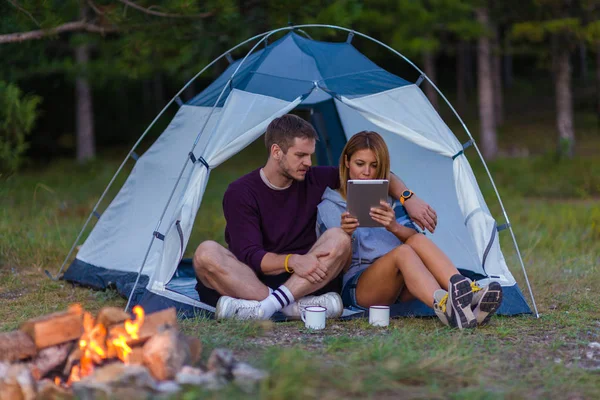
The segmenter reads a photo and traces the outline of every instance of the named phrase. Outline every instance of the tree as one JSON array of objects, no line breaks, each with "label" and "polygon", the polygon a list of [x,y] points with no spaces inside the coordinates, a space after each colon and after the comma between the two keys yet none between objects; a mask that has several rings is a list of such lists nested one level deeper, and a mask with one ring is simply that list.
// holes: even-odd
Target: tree
[{"label": "tree", "polygon": [[[94,117],[90,76],[99,83],[112,75],[143,75],[164,67],[163,63],[176,66],[189,56],[183,56],[174,50],[174,41],[156,40],[159,35],[181,35],[189,37],[202,30],[203,26],[198,21],[212,18],[217,10],[228,1],[209,3],[211,10],[203,10],[194,2],[175,0],[163,0],[152,6],[143,6],[131,0],[110,1],[106,0],[56,0],[52,1],[32,0],[7,0],[11,7],[7,8],[6,3],[1,5],[7,12],[0,17],[0,44],[14,48],[15,44],[35,40],[47,40],[61,48],[70,48],[71,52],[43,50],[46,58],[33,69],[41,70],[43,65],[52,65],[55,71],[57,66],[68,75],[72,75],[75,82],[77,146],[76,152],[78,161],[84,162],[95,156]],[[122,69],[124,64],[144,61],[153,67],[130,69]],[[151,49],[139,48],[140,42]],[[98,42],[94,36],[99,34],[102,40]],[[14,32],[5,33],[7,28]]]},{"label": "tree", "polygon": [[495,117],[493,76],[490,38],[491,28],[489,16],[489,11],[486,5],[482,5],[476,9],[476,16],[477,20],[485,30],[478,40],[477,62],[478,78],[478,97],[481,141],[483,154],[487,159],[493,159],[497,156],[498,148]]},{"label": "tree", "polygon": [[[550,57],[554,78],[556,113],[556,125],[558,133],[558,156],[573,157],[575,148],[575,132],[573,118],[573,106],[571,76],[571,65],[570,54],[580,42],[584,31],[581,18],[584,11],[580,2],[573,2],[566,0],[536,0],[531,5],[531,15],[525,15],[526,20],[514,24],[512,34],[515,39],[524,40],[535,45],[539,57]],[[548,56],[546,48],[551,49]],[[549,46],[539,46],[544,44]]]}]

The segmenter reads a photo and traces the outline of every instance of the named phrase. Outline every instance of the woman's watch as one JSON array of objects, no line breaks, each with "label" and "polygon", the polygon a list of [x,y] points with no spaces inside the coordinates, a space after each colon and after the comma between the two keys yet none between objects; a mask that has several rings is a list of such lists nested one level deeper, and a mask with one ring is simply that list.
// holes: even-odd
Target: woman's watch
[{"label": "woman's watch", "polygon": [[400,201],[403,206],[405,204],[403,203],[414,195],[414,193],[410,190],[407,190],[403,191],[400,197]]}]

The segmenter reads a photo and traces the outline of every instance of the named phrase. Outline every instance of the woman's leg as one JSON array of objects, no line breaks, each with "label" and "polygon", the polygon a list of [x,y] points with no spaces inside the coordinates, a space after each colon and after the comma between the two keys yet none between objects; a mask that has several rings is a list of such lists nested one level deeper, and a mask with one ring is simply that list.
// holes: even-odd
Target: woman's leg
[{"label": "woman's leg", "polygon": [[457,269],[448,257],[428,238],[422,234],[414,234],[405,242],[414,250],[441,287],[447,291],[450,277],[459,273]]},{"label": "woman's leg", "polygon": [[363,307],[369,307],[373,305],[392,304],[396,301],[404,286],[417,298],[433,308],[433,293],[441,287],[420,259],[418,255],[410,246],[400,245],[377,260],[362,273],[357,283],[356,292],[357,303]]}]

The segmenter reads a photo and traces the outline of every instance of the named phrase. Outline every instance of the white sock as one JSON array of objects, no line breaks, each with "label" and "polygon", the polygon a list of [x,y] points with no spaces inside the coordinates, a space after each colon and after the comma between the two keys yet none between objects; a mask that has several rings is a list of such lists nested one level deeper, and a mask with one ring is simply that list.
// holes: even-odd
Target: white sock
[{"label": "white sock", "polygon": [[287,287],[282,285],[277,289],[273,290],[267,298],[260,302],[260,308],[264,311],[263,318],[269,318],[276,312],[295,301],[294,297]]}]

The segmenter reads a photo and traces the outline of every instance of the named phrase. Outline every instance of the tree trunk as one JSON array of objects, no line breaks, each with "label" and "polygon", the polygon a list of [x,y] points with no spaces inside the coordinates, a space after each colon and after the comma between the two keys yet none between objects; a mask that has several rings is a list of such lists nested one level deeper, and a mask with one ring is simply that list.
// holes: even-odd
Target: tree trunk
[{"label": "tree trunk", "polygon": [[[435,54],[431,52],[427,51],[424,54],[424,71],[431,81],[436,82]],[[430,102],[437,111],[438,109],[438,99],[437,92],[433,86],[429,82],[425,82],[425,93]]]},{"label": "tree trunk", "polygon": [[506,35],[505,40],[505,47],[504,45],[505,50],[503,59],[504,69],[504,83],[505,87],[509,88],[512,86],[513,78],[513,67],[512,48],[509,36],[510,35]]},{"label": "tree trunk", "polygon": [[600,43],[598,43],[596,47],[596,74],[597,106],[597,114],[599,126],[600,124]]},{"label": "tree trunk", "polygon": [[587,51],[586,44],[583,42],[579,44],[580,67],[580,74],[584,82],[587,82],[588,77],[587,70]]},{"label": "tree trunk", "polygon": [[490,30],[489,17],[487,8],[478,8],[476,11],[477,20],[484,28],[486,32],[478,40],[478,52],[477,56],[478,62],[478,83],[480,130],[483,155],[488,159],[493,159],[497,156],[498,148],[495,121],[493,85],[490,48],[490,40],[488,34]]},{"label": "tree trunk", "polygon": [[502,83],[502,53],[500,43],[500,38],[498,29],[496,28],[493,42],[492,61],[493,88],[495,124],[499,126],[503,123],[504,119],[503,90]]},{"label": "tree trunk", "polygon": [[457,105],[459,113],[464,114],[467,108],[466,76],[466,68],[467,58],[466,60],[467,43],[461,39],[458,44],[456,59],[457,64],[456,64],[457,100]]},{"label": "tree trunk", "polygon": [[79,163],[84,163],[95,156],[94,121],[92,94],[87,75],[87,67],[89,60],[89,45],[85,44],[80,44],[75,49],[75,58],[80,72],[76,79],[76,135],[77,139],[76,152],[76,158]]},{"label": "tree trunk", "polygon": [[574,149],[575,139],[573,121],[573,106],[571,88],[571,68],[570,55],[567,47],[559,44],[553,46],[553,55],[555,71],[556,119],[557,127],[559,134],[559,145],[558,150],[560,156],[572,157],[574,154]]}]

